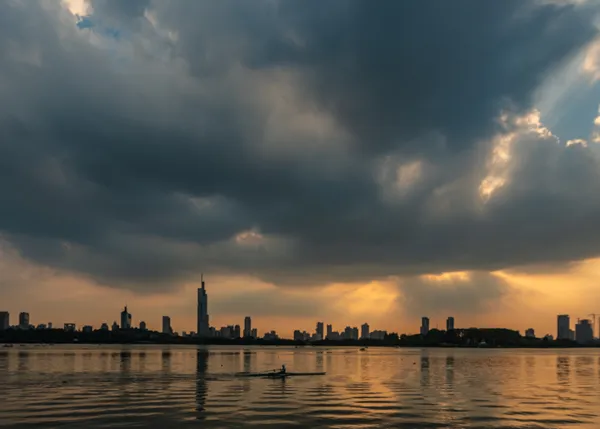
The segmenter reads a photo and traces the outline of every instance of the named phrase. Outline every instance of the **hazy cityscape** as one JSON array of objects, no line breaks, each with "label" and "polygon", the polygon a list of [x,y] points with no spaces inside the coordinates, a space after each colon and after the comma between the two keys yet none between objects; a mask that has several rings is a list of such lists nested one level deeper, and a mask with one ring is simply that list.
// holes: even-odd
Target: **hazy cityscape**
[{"label": "hazy cityscape", "polygon": [[[202,340],[213,339],[231,340],[240,339],[275,341],[282,339],[274,329],[259,336],[258,330],[252,326],[252,316],[245,316],[243,324],[231,324],[219,328],[209,325],[208,294],[203,276],[201,277],[201,287],[197,289],[197,331],[183,332],[174,331],[169,314],[162,317],[160,334],[171,336]],[[52,322],[36,324],[31,324],[29,312],[20,312],[17,325],[11,325],[9,312],[0,310],[0,331],[9,329],[25,331],[60,330],[67,332],[80,332],[89,334],[95,331],[108,332],[134,331],[148,332],[147,323],[141,320],[137,326],[132,324],[133,317],[126,304],[120,314],[119,321],[115,320],[110,324],[104,321],[99,328],[89,325],[83,325],[78,329],[77,324],[72,322],[64,323],[62,327],[54,326]],[[367,322],[358,327],[347,326],[341,331],[335,331],[332,325],[317,321],[314,331],[294,330],[292,341],[309,343],[364,340],[383,341],[390,337],[387,330],[372,330]],[[563,314],[557,316],[557,328],[556,335],[546,334],[540,337],[547,341],[568,341],[583,345],[589,345],[598,342],[594,332],[597,314],[590,314],[594,319],[579,319],[572,330],[570,315]],[[430,318],[423,316],[418,336],[425,338],[433,331],[440,331],[431,328]],[[457,331],[454,317],[450,316],[446,318],[445,332]],[[537,339],[534,328],[527,328],[524,337],[528,339]],[[600,324],[600,314],[597,322]],[[399,334],[393,334],[397,339]],[[479,329],[474,327],[465,329]]]}]

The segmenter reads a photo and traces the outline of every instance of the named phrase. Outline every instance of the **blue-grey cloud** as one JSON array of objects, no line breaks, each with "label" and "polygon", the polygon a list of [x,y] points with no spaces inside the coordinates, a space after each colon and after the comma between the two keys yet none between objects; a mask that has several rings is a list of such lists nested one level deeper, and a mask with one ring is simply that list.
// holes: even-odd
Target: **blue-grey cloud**
[{"label": "blue-grey cloud", "polygon": [[[596,34],[592,13],[578,7],[508,0],[490,3],[471,0],[453,2],[337,1],[322,3],[199,1],[92,1],[90,19],[129,33],[127,40],[92,39],[88,30],[65,25],[72,17],[59,6],[33,2],[0,4],[0,133],[0,233],[26,257],[36,262],[88,275],[105,284],[128,287],[167,287],[200,271],[248,273],[279,284],[311,284],[460,269],[490,269],[597,255],[600,231],[592,224],[600,209],[590,198],[597,190],[597,156],[592,148],[567,148],[546,137],[526,131],[514,144],[506,183],[486,205],[478,201],[477,188],[486,174],[486,162],[493,135],[514,130],[497,122],[503,108],[512,118],[531,110],[533,94],[547,75],[582,49]],[[419,179],[400,196],[383,192],[396,175],[396,165],[419,164]],[[235,238],[240,232],[256,230],[266,238],[258,246]]]}]

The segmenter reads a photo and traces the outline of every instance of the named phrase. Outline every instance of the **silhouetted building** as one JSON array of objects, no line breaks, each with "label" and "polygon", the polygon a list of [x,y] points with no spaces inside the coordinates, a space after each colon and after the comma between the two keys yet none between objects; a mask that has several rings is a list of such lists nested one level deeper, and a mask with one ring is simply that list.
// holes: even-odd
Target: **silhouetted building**
[{"label": "silhouetted building", "polygon": [[456,322],[454,321],[454,317],[451,316],[447,318],[446,325],[446,330],[449,331],[456,329],[454,324]]},{"label": "silhouetted building", "polygon": [[45,330],[47,329],[46,324],[38,324],[36,328],[36,330]]},{"label": "silhouetted building", "polygon": [[321,336],[320,337],[322,340],[324,337],[324,326],[323,322],[317,322],[316,327],[316,334]]},{"label": "silhouetted building", "polygon": [[535,332],[533,328],[530,328],[526,330],[525,333],[526,338],[535,338]]},{"label": "silhouetted building", "polygon": [[130,329],[131,327],[131,322],[132,318],[130,313],[128,312],[127,307],[126,305],[121,313],[121,329]]},{"label": "silhouetted building", "polygon": [[85,325],[84,327],[83,325],[82,332],[87,333],[92,333],[93,331],[93,327],[89,325]]},{"label": "silhouetted building", "polygon": [[75,332],[76,328],[76,324],[74,323],[64,323],[64,331],[69,332]]},{"label": "silhouetted building", "polygon": [[270,332],[265,334],[263,338],[268,341],[275,341],[279,339],[279,337],[276,332],[277,331],[272,331]]},{"label": "silhouetted building", "polygon": [[147,326],[145,321],[141,321],[139,327],[140,330],[145,331],[147,330]]},{"label": "silhouetted building", "polygon": [[251,336],[256,339],[258,338],[258,333],[257,328],[253,328],[251,332]]},{"label": "silhouetted building", "polygon": [[575,333],[576,341],[581,344],[585,344],[593,341],[593,330],[592,325],[590,320],[586,319],[581,319],[576,326]]},{"label": "silhouetted building", "polygon": [[557,315],[557,339],[560,340],[566,339],[570,339],[570,319],[569,315]]},{"label": "silhouetted building", "polygon": [[352,339],[352,328],[349,326],[347,326],[344,330],[342,337],[344,340],[348,340]]},{"label": "silhouetted building", "polygon": [[359,329],[357,327],[353,327],[352,330],[352,340],[358,340],[359,338]]},{"label": "silhouetted building", "polygon": [[233,332],[233,338],[241,338],[241,329],[240,325],[235,325]]},{"label": "silhouetted building", "polygon": [[384,340],[387,334],[387,331],[377,330],[376,330],[370,333],[370,339],[377,340]]},{"label": "silhouetted building", "polygon": [[212,337],[216,337],[218,332],[215,327],[209,327],[209,336]]},{"label": "silhouetted building", "polygon": [[573,329],[569,329],[569,340],[574,341],[575,341],[575,331]]},{"label": "silhouetted building", "polygon": [[109,328],[108,324],[104,322],[104,323],[101,324],[101,328],[100,329],[104,331],[108,331],[109,329]]},{"label": "silhouetted building", "polygon": [[10,316],[9,312],[5,311],[1,311],[3,312],[0,312],[0,330],[4,330],[9,329],[10,325]]},{"label": "silhouetted building", "polygon": [[225,327],[221,327],[220,332],[220,336],[223,338],[231,338],[233,334],[233,327],[231,326],[227,326]]},{"label": "silhouetted building", "polygon": [[331,324],[327,324],[326,329],[327,329],[326,334],[326,339],[328,339],[330,340],[334,338],[331,338],[331,335],[333,331],[332,329],[332,325]]},{"label": "silhouetted building", "polygon": [[53,325],[52,322],[49,322],[47,325],[47,329],[53,329]]},{"label": "silhouetted building", "polygon": [[306,339],[306,332],[303,332],[299,330],[294,330],[293,337],[294,341],[305,341]]},{"label": "silhouetted building", "polygon": [[251,318],[250,316],[246,316],[244,320],[244,337],[252,337],[252,325]]},{"label": "silhouetted building", "polygon": [[361,327],[361,339],[369,339],[370,335],[370,328],[368,324],[369,323],[364,323]]},{"label": "silhouetted building", "polygon": [[173,333],[171,325],[171,320],[169,316],[163,316],[162,319],[162,333],[165,334],[169,334],[169,335]]},{"label": "silhouetted building", "polygon": [[424,336],[428,334],[429,330],[429,326],[430,322],[428,317],[422,317],[422,322],[420,330],[420,334]]},{"label": "silhouetted building", "polygon": [[111,327],[111,330],[114,332],[119,330],[119,326],[116,321],[114,321]]},{"label": "silhouetted building", "polygon": [[207,295],[205,287],[205,283],[203,279],[203,273],[201,276],[201,288],[198,288],[197,293],[197,330],[198,336],[203,337],[210,337],[210,331],[209,318],[207,304]]},{"label": "silhouetted building", "polygon": [[29,329],[30,323],[30,316],[28,312],[21,312],[19,315],[19,327],[22,329]]}]

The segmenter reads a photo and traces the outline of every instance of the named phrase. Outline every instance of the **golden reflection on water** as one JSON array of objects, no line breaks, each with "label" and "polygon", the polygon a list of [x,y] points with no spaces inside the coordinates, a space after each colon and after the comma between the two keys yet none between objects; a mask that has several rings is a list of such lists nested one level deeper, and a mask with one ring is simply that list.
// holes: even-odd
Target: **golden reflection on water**
[{"label": "golden reflection on water", "polygon": [[[231,427],[251,425],[258,427],[425,427],[494,428],[523,427],[600,428],[600,357],[595,349],[547,350],[426,349],[281,347],[246,347],[88,346],[20,346],[0,349],[0,383],[3,387],[3,399],[0,403],[0,425],[31,424],[95,428],[129,424],[147,427],[178,427],[202,423],[202,427]],[[325,376],[278,380],[233,377],[237,371],[256,372],[279,368],[284,363],[290,372],[328,372]]]}]

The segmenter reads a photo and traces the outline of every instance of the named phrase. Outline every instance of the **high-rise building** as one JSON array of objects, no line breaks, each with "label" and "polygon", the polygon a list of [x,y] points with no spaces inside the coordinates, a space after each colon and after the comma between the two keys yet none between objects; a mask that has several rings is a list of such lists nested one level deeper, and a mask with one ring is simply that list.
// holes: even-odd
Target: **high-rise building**
[{"label": "high-rise building", "polygon": [[114,321],[111,327],[111,330],[114,332],[119,330],[119,326],[117,322],[115,321]]},{"label": "high-rise building", "polygon": [[52,328],[53,330],[53,323],[51,322],[50,321],[47,325],[47,329],[51,330]]},{"label": "high-rise building", "polygon": [[422,317],[422,322],[420,330],[421,335],[423,335],[424,336],[428,334],[429,330],[429,322],[430,322],[428,317]]},{"label": "high-rise building", "polygon": [[233,331],[233,338],[240,338],[241,336],[241,329],[240,325],[235,325]]},{"label": "high-rise building", "polygon": [[353,327],[352,330],[352,334],[351,339],[354,340],[358,340],[359,338],[359,331],[357,327]]},{"label": "high-rise building", "polygon": [[447,318],[446,325],[446,330],[449,331],[453,330],[455,329],[454,324],[454,317],[451,316]]},{"label": "high-rise building", "polygon": [[19,315],[19,327],[23,329],[28,329],[30,325],[30,316],[28,312],[21,312]]},{"label": "high-rise building", "polygon": [[557,316],[557,340],[570,339],[570,319],[569,315],[562,314]]},{"label": "high-rise building", "polygon": [[92,333],[93,331],[93,327],[90,325],[84,325],[82,328],[82,332],[87,333]]},{"label": "high-rise building", "polygon": [[103,322],[100,329],[103,331],[108,331],[109,329],[108,324],[104,322]]},{"label": "high-rise building", "polygon": [[258,333],[257,328],[253,328],[251,332],[251,334],[252,338],[257,339],[258,337]]},{"label": "high-rise building", "polygon": [[588,319],[582,319],[576,325],[575,334],[575,338],[577,342],[581,344],[585,344],[593,341],[593,329],[591,321]]},{"label": "high-rise building", "polygon": [[147,330],[147,326],[145,321],[141,321],[139,327],[139,329],[143,331]]},{"label": "high-rise building", "polygon": [[316,333],[319,337],[319,334],[322,340],[324,337],[324,326],[323,322],[317,322],[316,327]]},{"label": "high-rise building", "polygon": [[361,327],[361,339],[369,339],[370,335],[370,328],[368,324],[369,323],[364,323]]},{"label": "high-rise building", "polygon": [[370,338],[376,340],[384,340],[387,334],[387,331],[375,330],[370,334]]},{"label": "high-rise building", "polygon": [[221,327],[220,331],[221,335],[219,335],[223,338],[231,338],[233,334],[233,331],[234,327],[230,325],[228,326]]},{"label": "high-rise building", "polygon": [[171,321],[170,317],[168,316],[163,316],[162,319],[162,333],[165,334],[172,334]]},{"label": "high-rise building", "polygon": [[201,288],[198,288],[197,293],[197,332],[199,337],[206,337],[210,336],[209,322],[209,318],[207,306],[207,295],[205,287],[205,283],[203,279],[203,274],[201,274]]},{"label": "high-rise building", "polygon": [[9,312],[5,311],[1,311],[3,312],[0,312],[0,330],[4,330],[9,329],[10,325],[10,317]]},{"label": "high-rise building", "polygon": [[251,318],[250,316],[246,316],[244,320],[244,330],[243,335],[245,338],[253,336],[252,335],[252,325]]},{"label": "high-rise building", "polygon": [[121,313],[121,329],[130,329],[131,327],[131,322],[132,318],[130,313],[128,312],[127,307],[126,305]]},{"label": "high-rise building", "polygon": [[64,323],[64,331],[67,332],[75,332],[76,330],[76,324],[74,323]]},{"label": "high-rise building", "polygon": [[535,338],[535,332],[533,328],[530,328],[526,330],[525,333],[526,338]]},{"label": "high-rise building", "polygon": [[342,337],[344,340],[348,340],[352,339],[352,329],[350,326],[346,326],[343,333],[342,332]]},{"label": "high-rise building", "polygon": [[326,327],[327,331],[326,339],[333,339],[332,336],[332,332],[333,332],[331,323],[330,325],[328,323]]}]

